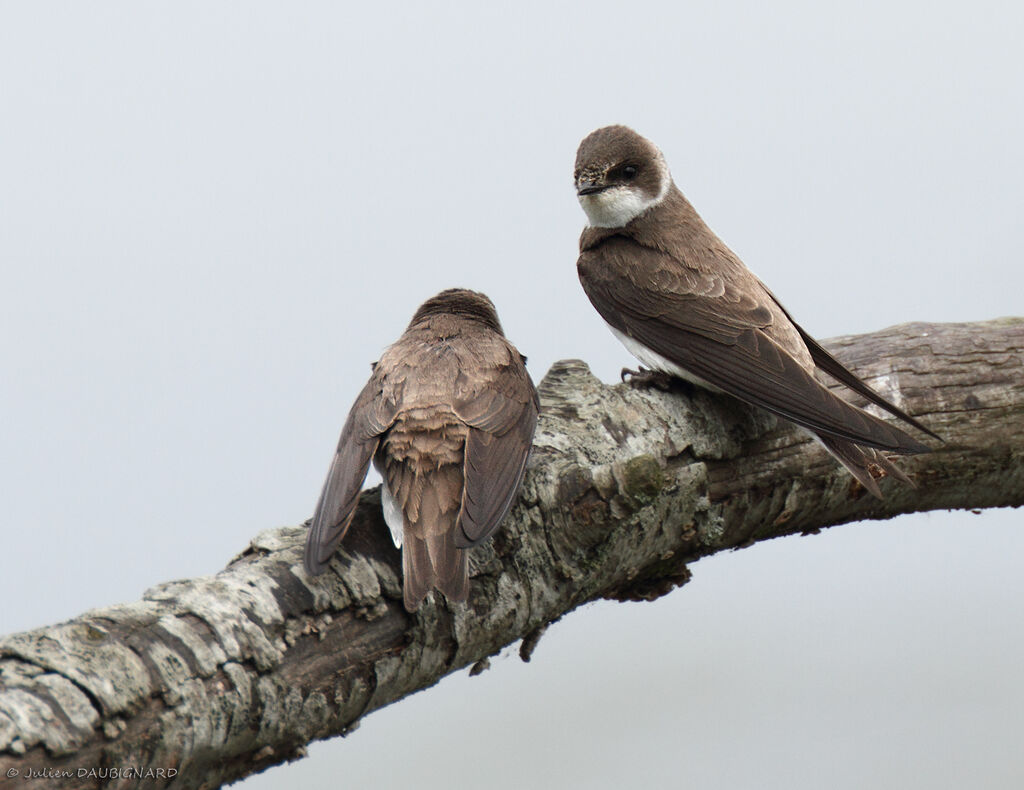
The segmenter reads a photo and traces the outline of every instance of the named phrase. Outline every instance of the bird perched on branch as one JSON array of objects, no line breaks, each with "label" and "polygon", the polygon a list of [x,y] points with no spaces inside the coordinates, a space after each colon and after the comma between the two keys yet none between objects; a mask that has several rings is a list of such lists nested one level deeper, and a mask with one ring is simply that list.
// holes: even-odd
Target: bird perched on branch
[{"label": "bird perched on branch", "polygon": [[673,182],[662,152],[652,143],[628,127],[617,125],[596,130],[580,142],[573,173],[577,195],[590,223],[581,235],[578,273],[585,292],[618,339],[651,371],[678,377],[709,390],[723,392],[781,416],[809,430],[875,497],[882,497],[873,472],[912,482],[886,455],[928,452],[929,448],[909,434],[836,396],[814,378],[816,367],[895,416],[932,437],[938,436],[869,387],[838,361],[798,325],[771,292],[708,227]]},{"label": "bird perched on branch", "polygon": [[504,336],[493,304],[484,294],[462,289],[448,289],[421,304],[404,334],[384,352],[348,415],[306,540],[304,566],[310,574],[322,573],[351,522],[371,459],[383,478],[382,509],[396,546],[402,547],[405,608],[413,612],[433,587],[453,601],[466,601],[469,583],[466,549],[489,538],[511,507],[522,480],[538,416],[538,396],[525,367],[525,359]]}]

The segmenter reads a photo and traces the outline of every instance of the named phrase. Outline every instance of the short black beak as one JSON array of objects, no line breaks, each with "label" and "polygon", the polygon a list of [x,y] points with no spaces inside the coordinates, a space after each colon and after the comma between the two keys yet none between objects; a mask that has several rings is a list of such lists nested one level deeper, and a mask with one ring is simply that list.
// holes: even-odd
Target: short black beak
[{"label": "short black beak", "polygon": [[598,185],[597,183],[590,181],[586,181],[580,183],[577,187],[577,195],[580,196],[595,194],[603,191],[609,187],[606,185]]}]

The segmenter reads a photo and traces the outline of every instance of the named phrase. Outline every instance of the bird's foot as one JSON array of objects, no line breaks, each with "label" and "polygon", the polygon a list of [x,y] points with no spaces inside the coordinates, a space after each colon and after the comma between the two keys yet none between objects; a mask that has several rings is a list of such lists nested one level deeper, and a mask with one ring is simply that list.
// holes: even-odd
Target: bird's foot
[{"label": "bird's foot", "polygon": [[620,375],[621,381],[637,387],[648,387],[652,386],[666,392],[670,390],[677,379],[669,374],[660,371],[650,370],[639,365],[637,370],[622,368]]}]

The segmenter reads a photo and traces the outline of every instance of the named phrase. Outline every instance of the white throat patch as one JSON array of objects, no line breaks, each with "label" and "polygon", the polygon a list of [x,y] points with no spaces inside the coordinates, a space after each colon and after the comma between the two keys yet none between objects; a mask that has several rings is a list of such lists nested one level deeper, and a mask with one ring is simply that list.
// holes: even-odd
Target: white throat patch
[{"label": "white throat patch", "polygon": [[587,215],[590,226],[597,227],[615,228],[622,227],[658,201],[653,201],[638,190],[627,186],[618,186],[593,194],[579,196],[581,205]]},{"label": "white throat patch", "polygon": [[650,197],[639,188],[623,185],[612,187],[603,191],[591,194],[578,196],[579,201],[588,218],[591,227],[615,228],[623,227],[644,212],[662,202],[668,193],[671,183],[671,176],[663,162],[659,162],[661,174],[658,194],[654,197]]}]

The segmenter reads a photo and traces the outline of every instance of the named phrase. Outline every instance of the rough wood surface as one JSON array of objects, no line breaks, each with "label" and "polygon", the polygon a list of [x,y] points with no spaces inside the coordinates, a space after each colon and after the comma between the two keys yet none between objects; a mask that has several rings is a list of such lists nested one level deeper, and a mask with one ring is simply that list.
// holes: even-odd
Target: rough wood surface
[{"label": "rough wood surface", "polygon": [[351,533],[326,574],[312,579],[302,571],[303,526],[263,531],[219,575],[156,586],[136,602],[88,612],[70,622],[0,638],[0,787],[28,786],[33,771],[50,778],[38,786],[211,788],[303,754],[307,742],[352,730],[364,715],[524,638],[524,654],[546,624],[594,598],[645,599],[657,597],[688,580],[687,564],[703,556],[763,539],[918,510],[1024,505],[1024,318],[972,324],[907,324],[869,335],[836,339],[827,345],[883,393],[946,438],[931,454],[900,460],[919,488],[883,480],[884,503],[873,499],[807,436],[737,403],[699,391],[661,391],[602,385],[581,361],[558,362],[541,383],[542,414],[526,481],[518,503],[493,541],[473,551],[471,601],[459,607],[431,597],[414,617],[401,607],[400,561],[380,516],[379,490],[364,491]]}]

